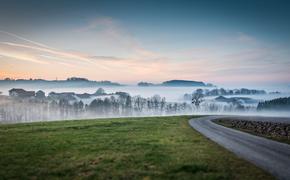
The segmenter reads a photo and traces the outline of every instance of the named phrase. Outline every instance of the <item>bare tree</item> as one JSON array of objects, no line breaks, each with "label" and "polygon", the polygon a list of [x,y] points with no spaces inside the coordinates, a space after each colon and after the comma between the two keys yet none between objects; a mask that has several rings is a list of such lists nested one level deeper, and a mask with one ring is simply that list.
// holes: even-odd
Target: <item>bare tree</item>
[{"label": "bare tree", "polygon": [[197,107],[195,108],[199,108],[199,107],[201,103],[202,102],[203,102],[204,95],[203,95],[202,91],[196,91],[196,92],[192,94],[192,104],[193,104]]}]

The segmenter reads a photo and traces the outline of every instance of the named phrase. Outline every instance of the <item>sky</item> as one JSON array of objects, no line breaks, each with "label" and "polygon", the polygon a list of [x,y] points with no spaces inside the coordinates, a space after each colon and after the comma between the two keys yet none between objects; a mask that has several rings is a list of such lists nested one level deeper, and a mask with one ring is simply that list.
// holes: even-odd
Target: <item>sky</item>
[{"label": "sky", "polygon": [[24,78],[65,79],[72,76],[83,77],[93,80],[110,80],[116,82],[132,84],[142,81],[153,82],[160,82],[173,79],[195,80],[219,84],[233,85],[238,84],[272,85],[279,84],[290,84],[290,1],[272,0],[221,0],[217,1],[153,0],[116,1],[110,0],[99,1],[79,0],[48,0],[0,0],[0,78]]}]

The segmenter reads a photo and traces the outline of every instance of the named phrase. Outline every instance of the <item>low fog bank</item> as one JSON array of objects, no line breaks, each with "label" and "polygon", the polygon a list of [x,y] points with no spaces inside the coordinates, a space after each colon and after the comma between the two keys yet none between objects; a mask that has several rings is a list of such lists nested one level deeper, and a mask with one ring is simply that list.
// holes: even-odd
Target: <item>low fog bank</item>
[{"label": "low fog bank", "polygon": [[[221,88],[219,87],[169,87],[155,86],[143,87],[131,85],[121,86],[104,86],[94,85],[89,87],[87,86],[83,86],[80,84],[77,85],[68,83],[68,86],[46,86],[44,87],[38,84],[20,84],[14,85],[16,84],[10,84],[4,85],[0,84],[0,91],[4,95],[9,95],[9,90],[13,88],[22,88],[26,90],[33,91],[37,91],[41,89],[43,91],[47,94],[51,92],[55,92],[59,93],[64,92],[87,93],[93,93],[100,87],[104,88],[107,93],[114,93],[119,91],[128,93],[132,96],[137,96],[139,95],[145,98],[148,98],[158,94],[163,97],[165,97],[168,102],[184,102],[184,94],[191,94],[197,89],[201,88],[206,90],[212,90],[216,88]],[[290,86],[287,87],[283,86],[277,86],[273,87],[246,87],[250,89],[264,90],[269,93],[250,96],[254,99],[261,100],[268,100],[276,98],[290,96]],[[226,86],[222,88],[229,89],[242,89],[243,87],[236,88],[234,87],[228,87]],[[280,92],[278,93],[270,93],[272,92]],[[243,96],[249,96],[247,95],[240,95]]]},{"label": "low fog bank", "polygon": [[283,117],[288,118],[290,117],[290,113],[285,111],[286,112],[278,112],[272,111],[274,112],[246,112],[248,113],[240,112],[225,112],[221,113],[209,112],[194,112],[190,113],[174,114],[168,114],[156,115],[152,114],[142,115],[136,115],[124,116],[126,115],[120,116],[113,115],[103,116],[93,115],[89,116],[85,116],[79,117],[80,116],[75,117],[65,118],[62,119],[58,118],[42,119],[42,120],[38,119],[32,120],[16,120],[12,121],[2,120],[1,119],[0,124],[14,124],[23,123],[44,122],[50,122],[61,121],[82,120],[90,120],[101,119],[122,118],[132,118],[153,117],[158,117],[185,116],[234,116],[239,116],[243,117],[243,116],[247,117],[251,116],[264,117]]},{"label": "low fog bank", "polygon": [[226,115],[235,116],[252,116],[269,117],[290,117],[290,112],[288,111],[264,111],[262,112],[258,111],[254,111],[242,112],[236,111],[234,112],[196,112],[192,115],[223,115],[228,116]]},{"label": "low fog bank", "polygon": [[[0,95],[0,123],[11,123],[28,122],[77,119],[109,118],[120,117],[168,116],[177,115],[231,115],[264,116],[271,116],[290,117],[290,98],[279,98],[282,97],[288,97],[284,94],[277,91],[273,92],[267,92],[263,90],[248,89],[244,88],[240,89],[206,88],[202,89],[189,87],[184,88],[180,87],[169,88],[161,87],[144,87],[140,89],[148,92],[145,97],[136,94],[142,93],[137,91],[132,95],[126,92],[118,91],[106,93],[104,89],[100,88],[94,92],[90,89],[90,93],[62,92],[53,92],[47,93],[43,91],[30,91],[15,88],[10,90],[7,94]],[[170,99],[168,102],[167,96],[174,93],[178,100]],[[153,92],[163,95],[154,95],[150,96],[148,95]],[[120,87],[117,89],[123,89],[126,87]],[[139,88],[134,90],[140,90]]]},{"label": "low fog bank", "polygon": [[71,104],[67,101],[63,100],[56,101],[52,100],[21,99],[12,97],[4,97],[5,101],[1,96],[0,113],[0,123],[7,123],[31,122],[44,121],[60,120],[81,119],[105,118],[122,117],[133,117],[156,116],[189,115],[247,115],[270,116],[281,116],[290,117],[289,111],[259,111],[254,107],[248,107],[241,109],[232,104],[225,104],[203,103],[198,107],[190,103],[170,103],[165,101],[165,98],[160,98],[160,96],[156,96],[146,99],[139,96],[135,97],[128,96],[126,97],[117,97],[111,96],[111,98],[99,99],[94,100],[88,106],[81,101]]}]

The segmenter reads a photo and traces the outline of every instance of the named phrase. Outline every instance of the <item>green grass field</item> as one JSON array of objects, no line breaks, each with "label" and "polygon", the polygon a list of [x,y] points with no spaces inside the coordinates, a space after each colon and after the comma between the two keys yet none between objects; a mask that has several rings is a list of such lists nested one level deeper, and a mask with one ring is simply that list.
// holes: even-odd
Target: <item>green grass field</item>
[{"label": "green grass field", "polygon": [[133,118],[90,120],[66,121],[8,125],[0,125],[0,179],[82,179],[86,178],[97,179],[272,179],[271,176],[253,165],[239,158],[206,138],[191,128],[188,124],[190,117],[182,116],[180,117],[161,117]]}]

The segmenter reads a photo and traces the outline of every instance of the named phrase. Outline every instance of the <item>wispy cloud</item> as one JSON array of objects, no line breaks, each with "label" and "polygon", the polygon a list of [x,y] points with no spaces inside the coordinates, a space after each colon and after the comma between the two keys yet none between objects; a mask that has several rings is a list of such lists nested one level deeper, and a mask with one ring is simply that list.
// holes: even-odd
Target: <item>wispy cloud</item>
[{"label": "wispy cloud", "polygon": [[[66,75],[69,73],[72,75],[82,74],[86,74],[86,76],[90,76],[105,77],[101,79],[109,78],[114,79],[120,77],[117,73],[124,77],[129,81],[133,81],[138,77],[146,79],[149,75],[161,73],[162,68],[166,67],[166,62],[156,59],[153,61],[144,63],[143,57],[148,57],[153,54],[141,48],[136,48],[133,46],[140,56],[132,57],[123,57],[91,55],[83,52],[74,50],[66,51],[62,50],[34,41],[15,35],[12,36],[19,40],[19,42],[0,42],[0,56],[3,57],[0,63],[11,62],[12,60],[16,61],[14,64],[21,61],[31,63],[24,66],[22,69],[16,68],[20,71],[27,69],[34,74],[40,70],[38,69],[49,69],[54,71],[49,74],[56,76],[51,73],[54,73]],[[59,71],[60,67],[66,67],[67,71]],[[13,35],[6,32],[7,35]]]},{"label": "wispy cloud", "polygon": [[0,30],[0,34],[1,33],[14,37],[18,39],[32,44],[38,46],[42,47],[51,48],[46,45],[38,42],[37,42],[30,40],[21,36],[17,35],[13,33],[8,32]]},{"label": "wispy cloud", "polygon": [[[105,40],[113,46],[119,46],[130,53],[126,56],[116,56],[112,55],[108,56],[87,53],[81,50],[65,50],[57,48],[14,34],[0,31],[0,33],[16,38],[18,41],[5,41],[0,42],[0,64],[8,64],[13,65],[11,62],[15,61],[14,65],[16,68],[12,69],[8,72],[0,66],[0,70],[8,75],[15,73],[21,74],[37,75],[37,73],[43,73],[50,77],[82,76],[88,77],[94,79],[108,79],[116,81],[133,82],[143,80],[156,82],[171,79],[183,79],[202,80],[210,82],[243,81],[262,81],[263,78],[271,80],[275,79],[284,79],[290,72],[285,68],[289,66],[289,61],[285,59],[279,49],[271,48],[267,48],[254,37],[241,33],[237,33],[235,37],[230,37],[231,41],[221,42],[219,46],[181,49],[164,53],[157,53],[142,47],[140,42],[136,39],[127,31],[123,27],[120,23],[110,18],[97,18],[75,32],[80,33],[88,33],[98,35],[105,36]],[[237,48],[232,51],[228,51],[233,46],[242,46],[243,48]],[[17,62],[27,62],[19,64]]]},{"label": "wispy cloud", "polygon": [[112,17],[98,17],[88,22],[84,27],[76,29],[75,31],[81,33],[85,33],[89,32],[97,34],[103,35],[101,36],[106,38],[106,43],[110,43],[113,46],[117,46],[120,48],[126,49],[126,50],[130,51],[130,58],[138,58],[139,60],[144,59],[151,58],[155,58],[160,55],[157,53],[147,49],[143,47],[142,46],[138,40],[129,32],[117,21],[116,20],[111,18]]},{"label": "wispy cloud", "polygon": [[240,32],[239,32],[237,36],[237,40],[243,43],[249,43],[256,44],[258,43],[256,38],[254,38],[254,37],[244,33]]},{"label": "wispy cloud", "polygon": [[[32,63],[45,64],[54,63],[58,63],[62,65],[71,66],[81,63],[89,64],[93,65],[97,65],[101,68],[106,68],[101,64],[97,62],[101,61],[112,61],[121,60],[121,58],[114,57],[108,56],[96,56],[78,52],[74,51],[75,52],[69,52],[52,48],[46,45],[42,46],[38,46],[22,44],[9,42],[0,42],[0,55],[4,57],[11,58],[19,61],[26,61]],[[35,45],[35,43],[38,44],[37,42],[33,41]]]}]

